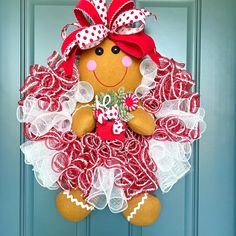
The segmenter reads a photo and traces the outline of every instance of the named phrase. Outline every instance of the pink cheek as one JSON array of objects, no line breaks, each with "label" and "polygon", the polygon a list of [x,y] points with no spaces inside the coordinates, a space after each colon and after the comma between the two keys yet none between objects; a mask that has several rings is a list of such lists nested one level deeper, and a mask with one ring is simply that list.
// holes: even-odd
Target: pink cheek
[{"label": "pink cheek", "polygon": [[122,59],[122,64],[126,67],[130,67],[132,64],[132,59],[128,56],[124,56]]},{"label": "pink cheek", "polygon": [[96,61],[94,60],[89,60],[87,64],[87,69],[90,71],[95,71],[97,66]]}]

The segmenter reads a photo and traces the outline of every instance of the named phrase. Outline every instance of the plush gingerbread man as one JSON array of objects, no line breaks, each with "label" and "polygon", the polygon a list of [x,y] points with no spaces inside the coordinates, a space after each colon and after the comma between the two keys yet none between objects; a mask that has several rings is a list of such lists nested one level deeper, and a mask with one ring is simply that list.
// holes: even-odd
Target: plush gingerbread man
[{"label": "plush gingerbread man", "polygon": [[[101,44],[94,48],[84,51],[80,57],[78,67],[81,81],[85,81],[90,83],[94,89],[95,96],[104,93],[111,91],[116,91],[120,88],[125,88],[127,91],[134,92],[136,88],[140,85],[142,77],[139,67],[142,60],[133,57],[122,51],[111,39],[105,39]],[[122,213],[132,224],[143,225],[152,224],[158,217],[160,210],[160,200],[150,194],[144,193],[131,199],[128,203],[128,208]],[[60,192],[57,198],[57,206],[62,215],[66,218],[73,221],[79,221],[88,215],[92,208],[81,196],[80,190],[74,190],[70,192],[71,198]],[[73,117],[72,129],[77,135],[80,138],[87,133],[95,131],[96,125],[96,120],[94,110],[90,104],[84,104],[78,103],[75,111]],[[138,108],[131,112],[133,118],[127,123],[129,128],[138,134],[146,136],[152,135],[155,129],[155,122],[152,114],[150,114],[143,109],[141,103],[140,103]]]}]

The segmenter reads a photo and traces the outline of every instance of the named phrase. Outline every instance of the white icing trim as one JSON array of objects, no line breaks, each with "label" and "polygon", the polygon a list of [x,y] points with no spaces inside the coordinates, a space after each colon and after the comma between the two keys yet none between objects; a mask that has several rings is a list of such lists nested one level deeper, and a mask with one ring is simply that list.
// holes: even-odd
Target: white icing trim
[{"label": "white icing trim", "polygon": [[129,221],[134,217],[135,214],[136,216],[138,209],[139,211],[141,207],[144,203],[148,196],[148,195],[149,194],[145,193],[141,200],[138,204],[137,207],[136,206],[127,218],[128,222]]},{"label": "white icing trim", "polygon": [[89,211],[91,210],[91,211],[95,208],[92,206],[87,205],[89,204],[85,204],[82,202],[78,201],[78,199],[74,198],[72,194],[69,194],[71,193],[67,190],[63,192],[64,196],[65,194],[68,200],[69,199],[73,204],[74,202],[76,206],[79,206],[83,209],[85,209]]}]

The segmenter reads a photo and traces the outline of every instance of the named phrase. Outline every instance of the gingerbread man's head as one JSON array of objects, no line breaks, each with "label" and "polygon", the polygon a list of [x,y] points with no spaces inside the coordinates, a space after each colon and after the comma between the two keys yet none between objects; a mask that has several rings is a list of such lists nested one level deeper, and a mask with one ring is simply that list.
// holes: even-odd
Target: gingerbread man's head
[{"label": "gingerbread man's head", "polygon": [[126,91],[134,91],[138,87],[141,82],[142,76],[140,73],[139,67],[141,60],[128,55],[117,46],[113,41],[109,39],[105,39],[101,44],[94,48],[84,51],[81,56],[79,62],[78,67],[81,81],[86,81],[90,83],[94,89],[96,95],[102,92],[105,93],[111,90],[117,91],[120,87],[125,88]]}]

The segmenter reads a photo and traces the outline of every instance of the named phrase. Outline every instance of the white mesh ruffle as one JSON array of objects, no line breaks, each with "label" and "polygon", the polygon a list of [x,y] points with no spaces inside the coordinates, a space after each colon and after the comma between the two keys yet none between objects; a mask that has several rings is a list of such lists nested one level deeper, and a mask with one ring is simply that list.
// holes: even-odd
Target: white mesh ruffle
[{"label": "white mesh ruffle", "polygon": [[60,97],[60,102],[62,109],[59,111],[49,111],[45,109],[40,108],[44,106],[44,102],[32,96],[28,96],[25,100],[22,106],[17,107],[17,118],[20,122],[25,123],[30,123],[30,132],[36,136],[42,136],[49,132],[53,128],[63,133],[71,131],[72,117],[71,115],[74,111],[76,107],[77,102],[83,103],[87,103],[93,100],[94,96],[94,91],[91,85],[88,82],[82,81],[76,84],[72,89]]},{"label": "white mesh ruffle", "polygon": [[147,58],[142,61],[140,65],[140,72],[142,75],[142,79],[140,85],[136,88],[135,92],[134,92],[139,99],[143,98],[144,96],[148,94],[151,89],[155,88],[156,84],[155,79],[157,75],[157,70],[158,68],[155,62],[154,63],[151,59]]},{"label": "white mesh ruffle", "polygon": [[152,139],[149,142],[149,152],[156,164],[158,169],[156,175],[158,180],[158,184],[162,191],[164,193],[168,192],[179,179],[181,178],[190,170],[191,166],[189,160],[191,153],[191,144],[186,142],[187,143],[181,143],[166,141],[159,141]]},{"label": "white mesh ruffle", "polygon": [[21,145],[21,151],[24,153],[25,157],[25,163],[33,166],[33,170],[37,181],[42,187],[45,187],[51,190],[55,190],[58,189],[58,185],[56,183],[61,173],[57,173],[52,170],[52,160],[57,151],[51,150],[47,148],[44,141],[40,141],[34,142],[28,141]]},{"label": "white mesh ruffle", "polygon": [[[154,160],[157,166],[158,170],[156,174],[158,179],[158,183],[163,193],[165,193],[169,191],[177,181],[181,178],[190,170],[191,166],[189,160],[192,151],[191,144],[192,140],[189,142],[184,142],[158,141],[152,138],[149,142],[150,147],[149,152],[151,156]],[[186,98],[180,98],[182,99],[177,99],[165,101],[162,105],[160,110],[155,115],[157,119],[165,117],[173,117],[183,122],[185,128],[196,131],[200,132],[199,139],[206,128],[206,124],[204,120],[205,113],[204,109],[200,108],[197,109],[197,112],[193,113],[190,109],[190,100]]]},{"label": "white mesh ruffle", "polygon": [[92,186],[93,186],[89,194],[89,195],[86,199],[86,201],[96,208],[100,210],[104,209],[108,204],[108,206],[111,212],[115,213],[119,213],[123,211],[127,208],[127,200],[125,195],[123,189],[119,188],[115,186],[115,183],[119,181],[121,177],[121,172],[118,168],[108,169],[104,168],[106,167],[98,167],[95,172],[94,178]]}]

